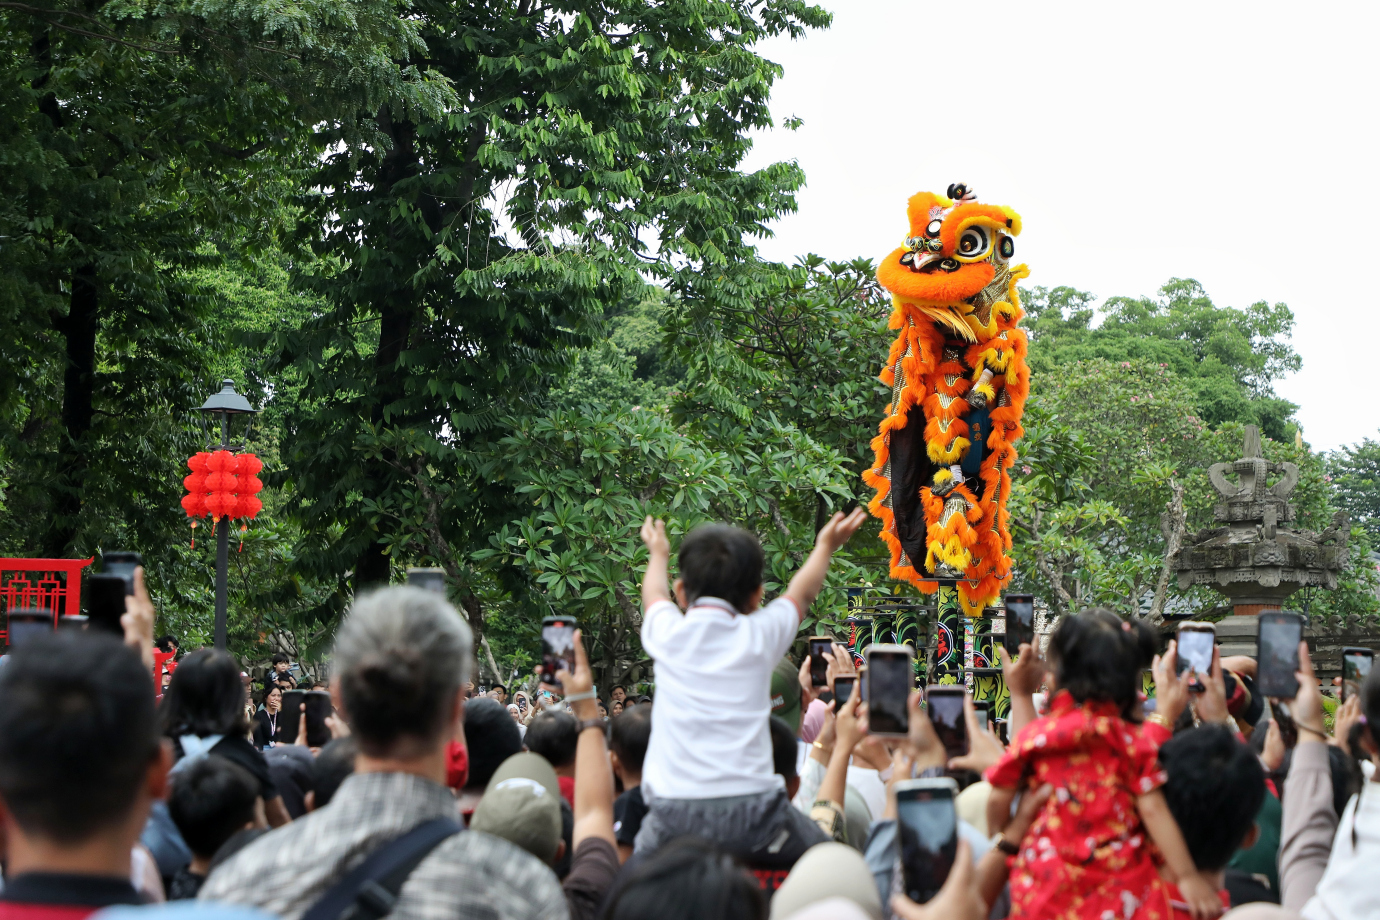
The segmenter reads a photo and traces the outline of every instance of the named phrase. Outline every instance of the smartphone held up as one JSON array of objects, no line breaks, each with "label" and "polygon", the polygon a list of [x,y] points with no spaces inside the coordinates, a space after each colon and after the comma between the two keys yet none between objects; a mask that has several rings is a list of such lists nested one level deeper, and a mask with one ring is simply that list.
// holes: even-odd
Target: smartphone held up
[{"label": "smartphone held up", "polygon": [[542,662],[540,678],[544,683],[557,684],[557,673],[563,669],[573,673],[575,669],[575,632],[578,624],[574,617],[561,615],[547,617],[543,619],[541,636],[542,646]]},{"label": "smartphone held up", "polygon": [[1299,646],[1302,640],[1303,623],[1300,614],[1268,610],[1258,615],[1258,668],[1255,682],[1258,691],[1267,698],[1292,699],[1298,692],[1296,673],[1300,669]]},{"label": "smartphone held up", "polygon": [[810,663],[810,677],[812,687],[828,687],[828,661],[824,656],[832,653],[833,641],[830,637],[816,636],[808,640]]},{"label": "smartphone held up", "polygon": [[1034,596],[1026,594],[1005,595],[1003,601],[1005,609],[1005,631],[1003,637],[1003,645],[1009,656],[1018,655],[1020,644],[1034,644]]},{"label": "smartphone held up", "polygon": [[895,786],[903,888],[907,897],[920,904],[928,902],[939,892],[954,864],[957,854],[957,818],[955,802],[959,791],[956,782],[950,778],[902,780]]},{"label": "smartphone held up", "polygon": [[1357,647],[1344,647],[1340,701],[1344,702],[1354,696],[1359,696],[1361,687],[1371,670],[1374,654],[1373,650]]},{"label": "smartphone held up", "polygon": [[869,730],[871,734],[886,737],[903,737],[909,734],[908,700],[914,684],[914,651],[910,646],[875,644],[867,647],[864,653],[866,664],[865,681],[868,710]]}]

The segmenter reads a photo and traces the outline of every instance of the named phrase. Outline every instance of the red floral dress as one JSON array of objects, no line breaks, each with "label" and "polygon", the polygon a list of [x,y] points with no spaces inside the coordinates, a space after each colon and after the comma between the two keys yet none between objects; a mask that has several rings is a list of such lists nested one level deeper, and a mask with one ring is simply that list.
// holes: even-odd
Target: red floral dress
[{"label": "red floral dress", "polygon": [[1050,918],[1086,920],[1171,920],[1167,884],[1159,878],[1156,867],[1159,856],[1135,808],[1137,797],[1161,787],[1167,779],[1157,760],[1158,744],[1142,734],[1140,726],[1124,721],[1114,703],[1090,701],[1080,705],[1064,690],[1052,700],[1050,714],[1025,726],[1003,757],[984,777],[995,787],[1012,788],[1049,783],[1055,788],[1053,795],[1020,844],[1020,853],[1011,860],[1011,917]]}]

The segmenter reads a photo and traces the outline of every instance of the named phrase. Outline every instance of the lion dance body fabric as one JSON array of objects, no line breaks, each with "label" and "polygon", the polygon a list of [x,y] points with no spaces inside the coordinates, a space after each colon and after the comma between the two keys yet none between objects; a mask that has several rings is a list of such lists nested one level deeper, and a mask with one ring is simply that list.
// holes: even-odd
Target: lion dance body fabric
[{"label": "lion dance body fabric", "polygon": [[1029,388],[1026,334],[1017,326],[1022,317],[1016,283],[1028,275],[1026,265],[1013,265],[1014,237],[1021,232],[1021,219],[1011,208],[982,204],[963,185],[954,185],[946,197],[921,191],[908,201],[910,235],[880,266],[877,279],[894,297],[889,327],[899,331],[880,379],[892,387],[892,400],[872,445],[877,459],[863,479],[878,491],[868,508],[883,521],[882,537],[891,551],[890,574],[928,593],[937,589],[936,578],[956,579],[963,611],[973,617],[994,601],[1011,578],[1007,502],[1011,486],[1009,471],[1017,456],[1013,443],[1023,435],[1021,419]]}]

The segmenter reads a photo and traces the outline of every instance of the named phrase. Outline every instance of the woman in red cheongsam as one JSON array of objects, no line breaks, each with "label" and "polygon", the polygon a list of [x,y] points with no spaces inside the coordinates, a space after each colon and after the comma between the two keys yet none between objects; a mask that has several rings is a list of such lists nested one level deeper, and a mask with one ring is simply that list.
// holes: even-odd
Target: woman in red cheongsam
[{"label": "woman in red cheongsam", "polygon": [[1222,910],[1215,890],[1195,869],[1185,843],[1158,789],[1166,780],[1157,760],[1157,749],[1133,719],[1139,707],[1137,684],[1154,651],[1154,634],[1145,624],[1125,622],[1112,612],[1096,608],[1063,619],[1050,639],[1049,654],[1056,686],[1049,715],[1027,725],[1013,741],[1003,759],[985,773],[993,788],[988,815],[1006,815],[1018,789],[1050,783],[1055,793],[1021,842],[1011,867],[1011,917],[1093,920],[1170,920],[1169,891],[1156,866],[1165,862],[1195,917],[1212,917]]}]

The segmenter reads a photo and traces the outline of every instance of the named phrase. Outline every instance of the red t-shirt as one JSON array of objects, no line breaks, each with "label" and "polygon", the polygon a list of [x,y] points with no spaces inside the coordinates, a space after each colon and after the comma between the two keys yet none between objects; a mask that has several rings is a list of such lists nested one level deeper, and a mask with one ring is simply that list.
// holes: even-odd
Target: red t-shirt
[{"label": "red t-shirt", "polygon": [[561,796],[574,808],[574,803],[575,781],[573,777],[557,776]]}]

